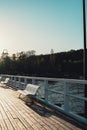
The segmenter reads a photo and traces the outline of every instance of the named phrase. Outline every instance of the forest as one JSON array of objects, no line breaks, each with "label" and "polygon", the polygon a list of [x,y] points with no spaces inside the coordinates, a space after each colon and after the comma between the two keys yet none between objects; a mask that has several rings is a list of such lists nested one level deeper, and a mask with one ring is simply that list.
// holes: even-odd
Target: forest
[{"label": "forest", "polygon": [[9,54],[4,53],[3,52],[0,58],[0,74],[4,74],[19,75],[31,76],[46,77],[67,78],[78,79],[82,79],[83,77],[83,50],[81,49],[79,50],[71,50],[66,52],[54,53],[42,55],[35,55],[35,51],[34,50],[31,54],[27,55],[27,53],[21,52],[17,54],[13,54],[12,56],[7,55]]}]

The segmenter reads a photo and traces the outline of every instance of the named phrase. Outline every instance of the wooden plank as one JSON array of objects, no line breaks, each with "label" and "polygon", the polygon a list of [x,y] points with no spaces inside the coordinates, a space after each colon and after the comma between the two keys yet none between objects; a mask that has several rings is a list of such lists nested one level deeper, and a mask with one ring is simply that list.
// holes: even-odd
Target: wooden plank
[{"label": "wooden plank", "polygon": [[1,112],[0,113],[0,129],[3,130],[8,130],[8,129],[5,123],[5,120],[3,120],[3,116]]},{"label": "wooden plank", "polygon": [[[67,130],[73,129],[73,130],[77,129],[75,130],[80,130],[80,128],[78,128],[74,125],[68,122],[68,121],[61,118],[57,117],[53,115],[51,116],[53,117],[50,117],[53,122],[54,120],[57,124],[61,124],[59,125]],[[62,116],[62,115],[61,114],[61,116]]]},{"label": "wooden plank", "polygon": [[[37,122],[37,118],[36,118],[36,122],[34,122],[34,124],[39,124],[37,125],[38,129],[39,129],[40,126],[40,130],[42,128],[42,125],[40,125],[41,119]],[[35,121],[34,117],[33,117],[32,118],[28,116],[28,119],[27,119],[27,115],[25,116],[25,113],[24,114],[21,113],[23,115],[23,117],[25,117],[27,121],[29,122],[29,119],[32,119],[33,118],[33,121]],[[47,130],[52,128],[49,127],[49,125],[46,126],[46,124],[43,126],[47,128]],[[32,121],[30,123],[32,125],[32,127],[36,127],[36,126],[33,126]],[[22,107],[21,108],[22,110],[20,111],[21,112],[23,109]],[[36,128],[33,128],[36,129]],[[25,107],[25,106],[24,107]],[[29,115],[29,114],[28,114]],[[52,126],[53,127],[53,126]],[[43,129],[44,129],[44,128]]]},{"label": "wooden plank", "polygon": [[[10,121],[11,121],[11,123],[12,123],[13,127],[17,128],[19,130],[19,126],[15,123],[15,119],[17,119],[17,118],[20,119],[22,125],[25,126],[26,129],[29,128],[30,130],[32,130],[32,126],[30,126],[30,124],[27,123],[27,121],[23,118],[23,112],[21,116],[20,113],[18,112],[18,109],[15,106],[12,106],[12,104],[7,103],[7,102],[10,102],[10,101],[6,101],[7,104],[5,104],[6,108],[8,109],[8,111],[6,111],[6,113]],[[13,113],[14,111],[15,115],[17,115],[17,117],[16,118],[12,117],[11,113]],[[6,105],[9,104],[9,107]],[[3,102],[4,102],[4,101]],[[16,109],[17,109],[17,110]],[[12,112],[11,111],[12,111]],[[11,113],[10,113],[11,112]]]},{"label": "wooden plank", "polygon": [[38,106],[38,104],[34,104],[32,107],[28,107],[22,100],[18,99],[18,94],[17,92],[10,89],[8,89],[0,88],[0,122],[1,120],[0,124],[1,130],[32,130],[76,130],[82,130],[71,123],[66,121],[64,117],[64,119],[59,116],[59,117],[53,113],[49,111],[46,111],[45,114],[41,115],[37,112],[43,111],[45,109],[41,108],[40,111],[38,109],[42,106]]},{"label": "wooden plank", "polygon": [[[55,121],[54,123],[49,121],[49,118],[45,116],[46,117],[42,117],[40,116],[32,110],[30,112],[29,109],[27,114],[31,116],[30,118],[32,118],[38,121],[39,124],[41,124],[41,126],[48,130],[49,129],[56,129],[54,130],[58,129],[59,126],[55,127]],[[27,115],[26,116],[27,118]],[[47,120],[47,118],[48,118],[48,119]]]},{"label": "wooden plank", "polygon": [[31,114],[31,117],[35,119],[40,123],[47,129],[58,129],[59,125],[56,125],[55,127],[55,122],[50,120],[49,120],[48,116],[45,115],[45,118],[44,116],[42,117],[38,115],[38,114],[31,110],[33,112],[29,112],[29,109],[28,112],[30,116]]},{"label": "wooden plank", "polygon": [[[37,121],[36,121],[33,119],[28,117],[28,120],[27,117],[28,116],[23,116],[24,115],[26,114],[24,113],[23,115],[22,111],[20,111],[22,116],[24,117],[25,117],[28,123],[31,119],[30,125],[31,123],[32,127],[34,127],[34,129],[38,129],[40,128],[41,130],[42,126],[41,128],[39,124],[40,123],[38,123],[37,127],[39,125],[39,127],[38,127],[36,128],[36,125],[32,125],[35,124],[37,124]],[[10,107],[13,105],[9,104],[9,108]],[[12,108],[9,110],[12,111]],[[5,107],[8,108],[8,106]],[[17,108],[18,108],[18,107],[17,106]],[[30,120],[29,121],[29,119],[30,119]]]},{"label": "wooden plank", "polygon": [[[22,107],[20,108],[23,110],[19,111],[18,111],[21,116],[22,114],[22,118],[23,118],[29,123],[32,128],[36,130],[36,129],[39,130],[40,124],[38,128],[35,124],[37,124],[37,121],[33,119],[30,115],[25,112],[27,111],[24,111]],[[17,106],[17,108],[18,108],[18,107]]]},{"label": "wooden plank", "polygon": [[[0,115],[0,124],[1,130],[13,130],[13,128],[11,124],[11,123],[6,115],[5,111],[2,109],[0,109],[1,110]],[[5,114],[5,118],[4,116]]]}]

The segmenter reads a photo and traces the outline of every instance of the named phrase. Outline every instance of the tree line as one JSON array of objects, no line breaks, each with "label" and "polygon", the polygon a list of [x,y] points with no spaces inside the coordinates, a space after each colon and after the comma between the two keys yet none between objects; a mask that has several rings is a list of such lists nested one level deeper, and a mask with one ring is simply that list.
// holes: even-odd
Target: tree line
[{"label": "tree line", "polygon": [[7,55],[4,56],[4,52],[2,55],[0,59],[0,73],[3,74],[21,75],[34,76],[52,77],[61,78],[72,78],[77,79],[82,78],[83,74],[83,50],[81,49],[79,50],[71,50],[67,52],[54,53],[42,55],[35,55],[35,51],[34,51],[31,53],[27,53],[21,52],[18,54],[13,54],[11,57]]}]

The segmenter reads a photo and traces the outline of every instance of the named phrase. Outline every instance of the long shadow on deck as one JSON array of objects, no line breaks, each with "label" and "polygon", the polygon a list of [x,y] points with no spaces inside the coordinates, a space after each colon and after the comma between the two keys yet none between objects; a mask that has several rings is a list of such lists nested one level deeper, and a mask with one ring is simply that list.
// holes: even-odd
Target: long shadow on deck
[{"label": "long shadow on deck", "polygon": [[41,105],[37,103],[35,103],[31,105],[29,104],[25,104],[28,106],[33,110],[41,116],[48,117],[50,117],[52,114],[53,112],[54,111],[48,108],[46,108],[46,106]]},{"label": "long shadow on deck", "polygon": [[[65,114],[62,113],[50,108],[43,105],[42,105],[35,103],[31,105],[27,104],[25,104],[29,107],[41,116],[48,117],[48,118],[53,115],[59,118],[61,119],[59,120],[63,120],[79,128],[83,130],[87,130],[87,125],[77,121],[70,117],[65,115]],[[63,123],[63,122],[62,121],[62,123]]]}]

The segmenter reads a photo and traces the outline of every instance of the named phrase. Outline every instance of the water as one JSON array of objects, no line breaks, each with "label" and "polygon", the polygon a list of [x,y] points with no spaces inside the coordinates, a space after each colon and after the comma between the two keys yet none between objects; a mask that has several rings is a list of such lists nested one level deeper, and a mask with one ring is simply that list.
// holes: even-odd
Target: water
[{"label": "water", "polygon": [[[52,82],[54,81],[50,82],[52,81],[48,82],[48,93],[47,91],[48,95],[48,102],[60,107],[64,109],[64,99],[65,101],[64,94],[64,83],[62,82]],[[77,113],[84,113],[84,108],[85,104],[83,100],[70,96],[68,98],[69,103],[69,107],[70,111]],[[84,97],[84,92],[85,88],[84,90],[84,85],[75,83],[70,84],[72,83],[68,83],[66,84],[68,89],[68,94],[72,94],[74,96]],[[40,81],[38,81],[38,85],[39,85],[41,86],[39,91],[38,96],[39,98],[43,98],[44,100],[45,94],[45,87],[44,82]]]}]

